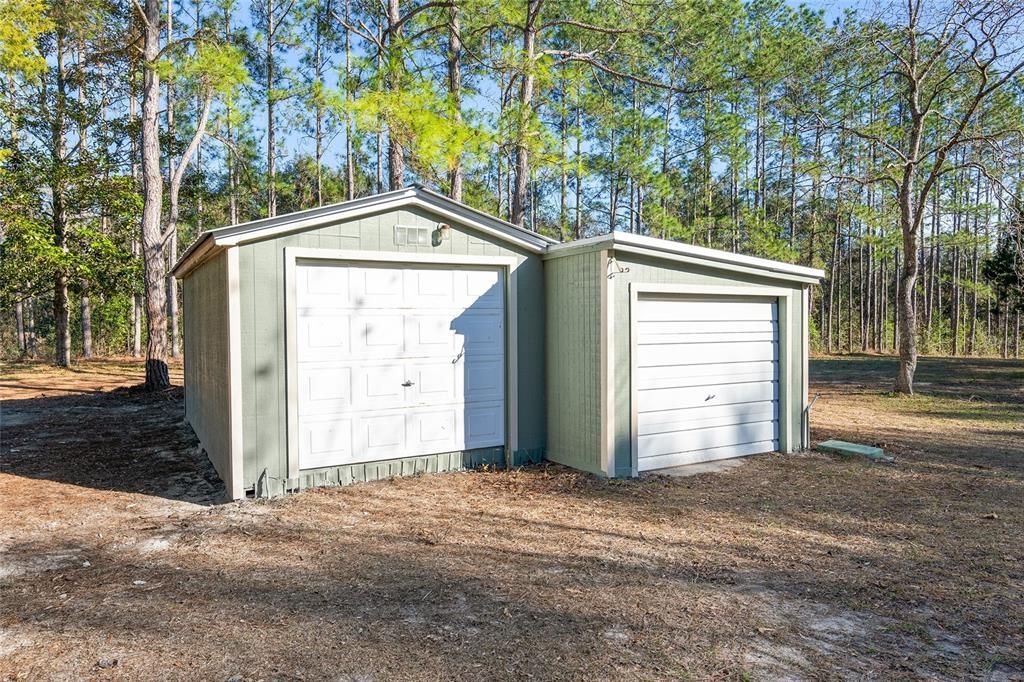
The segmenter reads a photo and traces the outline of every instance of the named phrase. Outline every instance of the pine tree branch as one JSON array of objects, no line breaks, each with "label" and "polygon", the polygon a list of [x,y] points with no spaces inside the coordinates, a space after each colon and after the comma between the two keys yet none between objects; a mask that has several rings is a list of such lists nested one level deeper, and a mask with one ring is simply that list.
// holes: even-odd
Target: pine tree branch
[{"label": "pine tree branch", "polygon": [[682,88],[673,84],[669,84],[622,71],[614,68],[594,58],[595,51],[586,53],[566,50],[547,49],[540,52],[545,55],[560,57],[562,63],[575,62],[588,64],[603,72],[616,77],[625,79],[648,86],[683,94],[695,94],[706,92],[709,88],[702,86],[691,88]]}]

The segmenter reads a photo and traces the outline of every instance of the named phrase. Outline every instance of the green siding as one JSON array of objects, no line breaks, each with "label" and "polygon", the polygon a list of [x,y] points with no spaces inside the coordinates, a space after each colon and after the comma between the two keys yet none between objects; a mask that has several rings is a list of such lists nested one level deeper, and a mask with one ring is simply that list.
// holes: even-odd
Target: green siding
[{"label": "green siding", "polygon": [[229,356],[227,266],[227,256],[223,253],[200,265],[183,283],[183,322],[185,393],[185,415],[222,480],[230,482],[230,429],[229,406]]},{"label": "green siding", "polygon": [[565,465],[601,474],[601,375],[600,342],[601,289],[605,270],[600,250],[545,260],[547,342],[548,372],[547,376],[548,426],[547,458]]},{"label": "green siding", "polygon": [[632,453],[631,448],[630,306],[629,283],[660,284],[684,284],[718,286],[762,286],[780,288],[791,288],[797,293],[790,319],[790,337],[794,343],[793,361],[790,370],[793,385],[792,434],[797,443],[801,437],[801,419],[803,404],[801,392],[803,365],[800,355],[801,322],[800,285],[718,269],[668,263],[664,260],[620,253],[615,256],[621,268],[628,268],[628,272],[622,272],[614,276],[614,378],[613,383],[615,424],[614,455],[616,476],[631,476]]},{"label": "green siding", "polygon": [[[537,459],[545,444],[544,375],[543,341],[544,337],[544,272],[540,257],[424,210],[410,209],[386,212],[299,233],[239,246],[242,366],[244,487],[274,492],[293,487],[303,487],[314,481],[372,480],[406,470],[396,459],[378,470],[388,474],[366,474],[354,475],[352,466],[305,472],[297,480],[287,481],[286,329],[285,304],[284,248],[289,247],[395,252],[399,263],[403,253],[515,257],[518,264],[511,275],[518,312],[518,418],[519,448],[513,457],[516,462]],[[396,246],[393,233],[394,225],[431,226],[443,221],[451,225],[451,237],[437,246]],[[443,462],[413,465],[450,469],[451,456],[442,454]],[[479,460],[477,455],[457,453],[462,463]],[[425,461],[433,458],[410,458]]]},{"label": "green siding", "polygon": [[[599,246],[546,259],[548,383],[548,433],[547,458],[580,469],[601,474],[601,364],[599,336],[601,331],[600,288],[605,282],[607,263]],[[630,320],[630,283],[791,288],[796,293],[788,325],[794,349],[790,371],[792,386],[792,435],[795,447],[800,445],[803,403],[802,388],[803,361],[800,355],[801,324],[803,312],[800,296],[801,285],[770,278],[731,272],[718,268],[679,264],[663,259],[613,251],[620,269],[609,282],[612,320],[609,342],[613,368],[609,383],[613,392],[613,474],[618,477],[629,477],[632,472]]]}]

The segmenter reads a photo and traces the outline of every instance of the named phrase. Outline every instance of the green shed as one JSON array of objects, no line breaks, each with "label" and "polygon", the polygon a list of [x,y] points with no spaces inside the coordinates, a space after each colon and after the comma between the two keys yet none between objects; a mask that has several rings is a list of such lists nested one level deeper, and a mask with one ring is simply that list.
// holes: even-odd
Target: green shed
[{"label": "green shed", "polygon": [[172,272],[182,280],[186,416],[232,497],[273,495],[316,485],[343,484],[409,474],[541,460],[545,441],[543,255],[552,240],[487,215],[419,186],[206,232],[182,256]]},{"label": "green shed", "polygon": [[547,341],[547,459],[608,477],[637,476],[640,472],[774,451],[791,452],[809,445],[806,419],[809,287],[824,276],[819,270],[622,232],[550,246],[545,254]]},{"label": "green shed", "polygon": [[821,279],[820,271],[621,233],[563,245],[416,186],[344,203],[208,231],[189,247],[172,271],[182,280],[186,417],[233,498],[274,495],[304,488],[490,465],[515,465],[547,459],[605,476],[626,476],[691,462],[777,450],[789,451],[806,445],[807,286]]}]

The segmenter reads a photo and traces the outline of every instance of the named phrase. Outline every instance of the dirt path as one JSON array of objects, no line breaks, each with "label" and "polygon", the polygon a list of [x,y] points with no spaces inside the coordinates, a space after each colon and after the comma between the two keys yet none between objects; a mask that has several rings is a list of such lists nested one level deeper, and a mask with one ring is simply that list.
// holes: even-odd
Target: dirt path
[{"label": "dirt path", "polygon": [[[29,367],[3,376],[0,396],[0,679],[444,679],[915,678],[1024,679],[1024,432],[1017,384],[985,381],[986,370],[965,363],[939,372],[936,395],[904,400],[884,395],[885,367],[837,360],[817,363],[815,439],[836,436],[883,444],[899,458],[893,467],[815,455],[757,457],[729,472],[682,479],[604,481],[556,467],[429,476],[299,494],[278,500],[219,504],[223,490],[182,421],[181,389],[153,395],[121,387],[138,381],[138,366],[105,365],[72,375]],[[953,381],[988,387],[965,396]],[[1024,374],[1024,363],[1006,363],[1004,375]]]}]

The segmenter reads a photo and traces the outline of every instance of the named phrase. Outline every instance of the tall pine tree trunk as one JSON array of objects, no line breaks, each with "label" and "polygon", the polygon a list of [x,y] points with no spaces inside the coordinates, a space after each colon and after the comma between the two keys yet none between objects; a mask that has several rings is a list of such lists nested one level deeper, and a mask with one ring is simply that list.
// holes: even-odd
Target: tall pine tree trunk
[{"label": "tall pine tree trunk", "polygon": [[268,201],[268,217],[277,216],[276,174],[276,141],[275,108],[276,97],[274,93],[275,69],[274,53],[275,45],[275,33],[276,29],[274,11],[274,0],[267,0],[266,9],[267,16],[266,27],[266,98],[267,151]]},{"label": "tall pine tree trunk", "polygon": [[[462,37],[458,3],[454,1],[450,9],[448,69],[448,81],[452,122],[457,126],[462,124]],[[463,167],[461,153],[455,153],[449,173],[450,197],[461,202],[463,194]]]},{"label": "tall pine tree trunk", "polygon": [[16,338],[17,346],[19,354],[23,355],[27,348],[25,333],[24,316],[24,308],[22,300],[19,298],[15,303],[15,316]]},{"label": "tall pine tree trunk", "polygon": [[[318,207],[324,205],[323,184],[323,172],[324,138],[323,130],[325,115],[323,96],[324,83],[323,78],[323,28],[324,20],[320,13],[322,8],[316,7],[315,25],[314,72],[315,89],[314,98],[314,156],[316,173],[315,184],[316,203]],[[329,6],[324,12],[330,12]]]},{"label": "tall pine tree trunk", "polygon": [[[400,0],[387,0],[387,15],[388,33],[387,44],[391,50],[396,51],[390,57],[385,80],[388,91],[393,93],[403,86],[404,66],[404,58],[401,52],[403,48],[400,43],[402,36],[400,5]],[[404,148],[401,131],[396,130],[396,126],[393,122],[388,131],[388,181],[390,190],[397,190],[404,186],[405,167]]]},{"label": "tall pine tree trunk", "polygon": [[[170,356],[176,359],[180,356],[177,281],[170,271],[177,259],[177,220],[168,223],[169,236],[167,238],[167,313],[169,325]],[[175,92],[173,80],[168,77],[166,94],[167,144],[168,148],[167,161],[167,179],[169,184],[175,173],[174,153],[175,141]],[[174,0],[167,0],[166,27],[167,44],[173,44],[174,38]],[[176,212],[176,201],[171,204],[172,211]]]},{"label": "tall pine tree trunk", "polygon": [[[54,170],[65,167],[67,157],[67,135],[66,126],[67,104],[67,76],[65,60],[65,37],[63,28],[58,28],[56,35],[56,87],[54,111],[51,127],[52,162]],[[61,265],[55,273],[53,292],[53,315],[55,328],[54,361],[57,366],[68,367],[71,361],[70,317],[68,275]],[[51,177],[52,226],[54,235],[54,245],[64,253],[68,253],[67,230],[66,182],[62,173],[54,172]]]},{"label": "tall pine tree trunk", "polygon": [[[79,41],[77,58],[78,74],[78,103],[79,107],[78,118],[79,139],[78,144],[80,159],[86,153],[88,142],[88,132],[86,119],[85,94],[85,73],[83,55],[84,51],[83,46]],[[83,279],[80,283],[82,290],[80,301],[80,325],[82,337],[82,358],[89,359],[93,358],[93,343],[91,318],[92,306],[88,295],[89,283]],[[85,216],[80,216],[79,220],[85,220]]]},{"label": "tall pine tree trunk", "polygon": [[160,0],[145,0],[145,18],[143,51],[144,69],[142,111],[142,146],[143,212],[141,226],[141,246],[143,254],[147,333],[146,387],[152,390],[164,389],[170,385],[167,363],[167,333],[164,242],[161,226],[163,183],[160,165],[161,156],[158,117],[160,109],[160,84],[156,67],[160,54]]},{"label": "tall pine tree trunk", "polygon": [[[351,112],[346,107],[345,116],[345,127],[346,131],[345,140],[346,193],[346,197],[349,201],[355,198],[355,167],[353,147],[353,120]],[[351,101],[351,33],[346,27],[345,32],[345,59],[344,74],[345,78],[344,91],[344,97],[346,104]],[[350,22],[351,0],[345,0],[345,23],[347,27]]]},{"label": "tall pine tree trunk", "polygon": [[582,225],[582,191],[583,163],[581,150],[582,140],[582,108],[580,102],[580,90],[578,84],[577,91],[575,111],[576,128],[574,132],[575,143],[574,156],[575,163],[574,182],[574,226],[573,233],[575,239],[581,239],[583,234]]},{"label": "tall pine tree trunk", "polygon": [[543,0],[527,0],[527,12],[522,31],[522,49],[523,71],[520,75],[519,114],[514,174],[514,186],[511,199],[511,223],[522,226],[525,220],[525,209],[530,173],[530,162],[528,136],[534,97],[537,26]]},{"label": "tall pine tree trunk", "polygon": [[[93,344],[92,329],[91,310],[92,312],[91,302],[86,288],[81,297],[80,306],[80,320],[82,336],[82,357],[85,359],[93,359]],[[83,282],[83,289],[86,285]]]},{"label": "tall pine tree trunk", "polygon": [[37,340],[35,324],[35,301],[34,297],[29,297],[26,302],[26,323],[25,339],[27,356],[31,359],[35,359],[37,355]]}]

